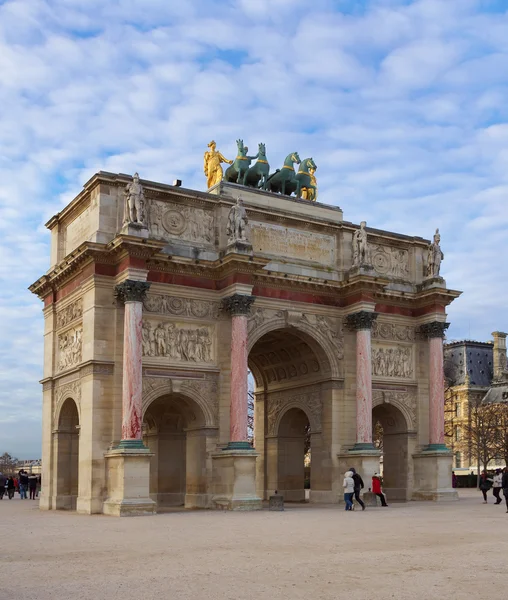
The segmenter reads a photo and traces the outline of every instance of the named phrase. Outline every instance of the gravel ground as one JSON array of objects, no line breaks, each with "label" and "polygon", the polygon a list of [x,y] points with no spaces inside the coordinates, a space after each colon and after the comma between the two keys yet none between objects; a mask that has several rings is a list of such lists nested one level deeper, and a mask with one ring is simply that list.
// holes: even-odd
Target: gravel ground
[{"label": "gravel ground", "polygon": [[284,512],[225,513],[208,511],[172,512],[151,517],[123,518],[78,515],[64,512],[39,512],[36,501],[4,500],[0,502],[0,600],[98,600],[205,599],[209,600],[322,599],[441,599],[445,597],[456,600],[504,595],[507,580],[508,518],[505,505],[482,504],[480,492],[468,490],[461,493],[461,502],[448,504],[410,503],[347,513],[336,506],[318,507],[306,505],[291,506]]}]

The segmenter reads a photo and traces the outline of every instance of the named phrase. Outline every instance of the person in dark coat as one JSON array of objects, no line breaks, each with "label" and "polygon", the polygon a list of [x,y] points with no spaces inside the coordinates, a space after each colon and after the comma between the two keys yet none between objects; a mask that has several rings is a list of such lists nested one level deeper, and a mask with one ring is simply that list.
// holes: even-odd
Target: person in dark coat
[{"label": "person in dark coat", "polygon": [[505,497],[507,509],[506,513],[507,512],[508,514],[508,467],[506,467],[503,471],[502,480],[502,484],[503,494]]},{"label": "person in dark coat", "polygon": [[10,500],[14,497],[15,489],[15,484],[14,480],[12,476],[10,476],[7,481],[7,493]]},{"label": "person in dark coat", "polygon": [[362,506],[362,511],[365,510],[365,505],[360,496],[361,489],[365,488],[364,487],[364,483],[361,477],[354,468],[348,469],[353,473],[354,487],[354,499]]},{"label": "person in dark coat", "polygon": [[488,503],[487,498],[487,493],[490,489],[492,485],[492,479],[488,477],[487,471],[483,470],[480,476],[479,487],[479,488],[482,492],[485,504]]},{"label": "person in dark coat", "polygon": [[31,473],[28,477],[29,497],[30,499],[34,499],[35,501],[36,495],[37,485],[38,479],[37,475]]}]

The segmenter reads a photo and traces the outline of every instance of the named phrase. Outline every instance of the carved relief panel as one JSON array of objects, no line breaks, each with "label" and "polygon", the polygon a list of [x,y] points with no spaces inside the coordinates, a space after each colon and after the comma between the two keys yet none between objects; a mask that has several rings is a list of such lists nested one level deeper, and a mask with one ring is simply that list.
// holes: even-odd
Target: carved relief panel
[{"label": "carved relief panel", "polygon": [[60,310],[57,310],[56,317],[56,328],[59,329],[82,317],[83,310],[83,306],[82,299],[80,298]]},{"label": "carved relief panel", "polygon": [[82,327],[75,327],[64,332],[58,335],[57,346],[57,370],[60,371],[76,366],[82,361]]},{"label": "carved relief panel", "polygon": [[157,358],[168,358],[170,362],[183,363],[213,363],[215,359],[215,330],[213,326],[193,324],[183,324],[165,321],[148,320],[144,319],[142,327],[142,346],[143,356]]},{"label": "carved relief panel", "polygon": [[373,344],[372,351],[372,373],[373,377],[395,378],[402,379],[410,379],[414,378],[414,367],[413,350],[412,346],[406,345],[382,344]]},{"label": "carved relief panel", "polygon": [[144,309],[148,312],[179,316],[202,319],[217,319],[219,316],[219,302],[213,302],[204,300],[183,298],[164,294],[148,294],[144,301]]},{"label": "carved relief panel", "polygon": [[322,427],[322,404],[320,392],[316,387],[303,392],[296,393],[293,391],[289,391],[273,393],[268,396],[267,412],[268,428],[268,435],[277,435],[277,426],[280,421],[281,416],[290,408],[297,407],[303,410],[309,417],[312,434],[321,431]]},{"label": "carved relief panel", "polygon": [[204,245],[212,245],[214,242],[214,217],[211,211],[194,207],[152,200],[149,205],[149,224],[152,237],[170,240],[176,238]]},{"label": "carved relief panel", "polygon": [[369,252],[373,266],[376,272],[383,276],[390,277],[397,279],[410,280],[409,258],[409,254],[406,249],[389,247],[380,245],[369,244]]}]

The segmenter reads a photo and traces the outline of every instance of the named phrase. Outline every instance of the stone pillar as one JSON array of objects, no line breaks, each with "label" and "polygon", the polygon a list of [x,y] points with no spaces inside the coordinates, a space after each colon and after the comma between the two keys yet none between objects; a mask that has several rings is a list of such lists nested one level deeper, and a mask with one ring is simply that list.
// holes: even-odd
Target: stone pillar
[{"label": "stone pillar", "polygon": [[377,316],[376,312],[360,311],[347,316],[346,323],[352,329],[356,330],[356,442],[354,451],[375,450],[372,441],[372,376],[371,353],[371,327]]},{"label": "stone pillar", "polygon": [[122,516],[149,515],[155,512],[156,504],[150,497],[150,460],[153,455],[143,443],[142,436],[142,301],[151,284],[143,281],[126,280],[115,288],[116,297],[125,304],[122,401],[122,439],[117,447],[106,453],[107,469],[107,497],[102,511],[107,515]]},{"label": "stone pillar", "polygon": [[449,323],[435,321],[421,326],[420,330],[429,340],[429,444],[426,450],[431,451],[440,451],[449,452],[444,442],[444,381],[443,358],[443,339],[445,331],[448,327]]},{"label": "stone pillar", "polygon": [[492,333],[494,342],[493,353],[493,377],[494,381],[502,379],[504,373],[507,369],[507,356],[506,341],[507,333],[497,331]]},{"label": "stone pillar", "polygon": [[247,319],[254,297],[248,295],[234,294],[222,300],[222,306],[232,317],[231,362],[230,430],[230,441],[226,449],[212,454],[213,464],[212,478],[213,482],[213,495],[211,503],[213,508],[229,510],[258,510],[262,508],[262,502],[256,491],[256,459],[258,455],[247,440],[248,375],[247,328]]},{"label": "stone pillar", "polygon": [[143,300],[151,284],[144,281],[127,280],[121,284],[116,286],[115,291],[117,298],[125,304],[124,328],[123,369],[122,401],[122,440],[118,447],[145,448],[142,439],[142,322]]},{"label": "stone pillar", "polygon": [[235,294],[223,299],[222,306],[232,317],[231,352],[231,388],[230,411],[230,439],[229,448],[242,449],[252,448],[248,442],[248,417],[247,413],[248,401],[248,355],[247,346],[248,316],[250,312],[250,308],[255,298],[248,295]]}]

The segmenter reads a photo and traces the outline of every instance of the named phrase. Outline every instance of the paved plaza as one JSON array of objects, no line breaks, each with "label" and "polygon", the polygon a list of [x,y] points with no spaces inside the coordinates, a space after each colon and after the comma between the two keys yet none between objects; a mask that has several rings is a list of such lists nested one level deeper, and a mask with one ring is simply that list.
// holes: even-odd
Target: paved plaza
[{"label": "paved plaza", "polygon": [[100,515],[85,516],[64,512],[40,512],[34,502],[16,500],[0,502],[0,527],[3,542],[0,554],[0,597],[9,600],[61,600],[171,599],[244,600],[271,598],[312,599],[442,599],[485,598],[494,589],[502,590],[506,576],[508,516],[504,505],[482,505],[479,492],[467,490],[461,493],[461,502],[440,504],[416,502],[347,513],[337,507],[296,505],[281,513],[264,511],[247,513],[206,511],[171,512],[150,517],[117,519]]}]

